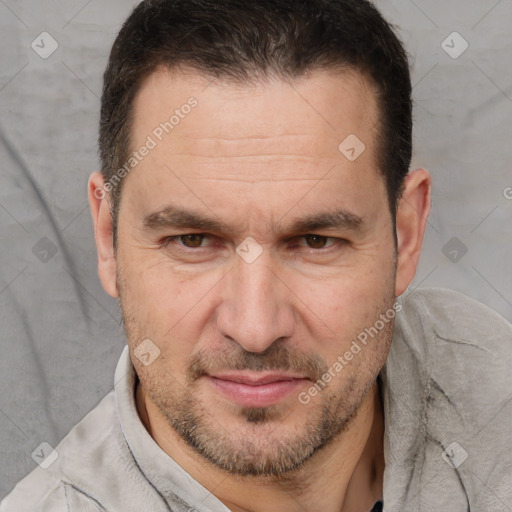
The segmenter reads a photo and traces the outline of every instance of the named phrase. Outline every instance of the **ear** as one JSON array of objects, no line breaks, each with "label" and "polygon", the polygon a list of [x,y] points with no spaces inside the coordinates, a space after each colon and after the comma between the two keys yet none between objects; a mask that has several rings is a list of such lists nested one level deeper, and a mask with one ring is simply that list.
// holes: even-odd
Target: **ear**
[{"label": "ear", "polygon": [[428,172],[422,168],[411,173],[406,177],[404,191],[399,203],[397,213],[397,229],[398,249],[395,291],[396,296],[400,296],[407,288],[414,278],[419,260],[426,226],[431,207],[431,178]]},{"label": "ear", "polygon": [[104,189],[104,180],[101,172],[94,172],[90,177],[88,184],[88,192],[89,202],[93,220],[95,237],[98,255],[98,273],[103,287],[108,294],[114,297],[118,297],[116,269],[116,263],[113,239],[113,226],[108,192]]}]

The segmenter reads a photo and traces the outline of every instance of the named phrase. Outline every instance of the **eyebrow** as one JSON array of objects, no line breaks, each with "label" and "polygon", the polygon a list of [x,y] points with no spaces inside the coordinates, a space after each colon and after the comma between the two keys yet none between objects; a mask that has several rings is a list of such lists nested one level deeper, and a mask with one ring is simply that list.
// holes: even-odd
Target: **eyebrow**
[{"label": "eyebrow", "polygon": [[[143,223],[145,228],[155,230],[163,228],[192,229],[211,232],[240,234],[242,229],[227,224],[222,221],[197,212],[177,207],[169,206],[162,210],[145,216]],[[321,212],[294,219],[291,224],[285,231],[292,233],[308,233],[326,229],[360,232],[363,224],[363,218],[342,208],[332,211]]]}]

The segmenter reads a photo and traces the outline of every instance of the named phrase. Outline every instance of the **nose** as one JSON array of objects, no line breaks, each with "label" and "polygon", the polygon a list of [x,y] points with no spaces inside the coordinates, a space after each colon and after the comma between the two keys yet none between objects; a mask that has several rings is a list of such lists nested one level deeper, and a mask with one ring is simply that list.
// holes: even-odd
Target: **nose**
[{"label": "nose", "polygon": [[271,256],[265,252],[254,262],[248,263],[238,256],[233,268],[223,281],[222,300],[218,307],[217,314],[217,326],[220,333],[224,336],[236,342],[248,351],[258,353],[263,352],[273,343],[281,338],[291,337],[295,330],[295,320],[293,306],[293,293],[283,280],[277,275],[278,269],[272,267]]}]

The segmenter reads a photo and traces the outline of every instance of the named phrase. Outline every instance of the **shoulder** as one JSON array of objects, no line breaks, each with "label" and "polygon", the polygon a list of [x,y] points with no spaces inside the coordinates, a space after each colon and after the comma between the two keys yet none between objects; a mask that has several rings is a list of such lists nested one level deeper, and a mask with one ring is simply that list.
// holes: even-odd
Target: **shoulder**
[{"label": "shoulder", "polygon": [[39,466],[20,482],[15,487],[0,505],[0,512],[92,512],[116,510],[131,512],[150,509],[154,512],[169,510],[164,499],[140,469],[127,441],[119,416],[119,398],[115,391],[111,391],[77,424],[55,448],[57,458],[45,469]]},{"label": "shoulder", "polygon": [[512,324],[489,307],[461,293],[451,290],[440,288],[425,288],[415,290],[401,296],[399,300],[403,308],[405,314],[402,319],[405,325],[414,328],[420,325],[424,328],[447,341],[460,342],[466,341],[493,345],[511,339],[512,331]]},{"label": "shoulder", "polygon": [[60,512],[64,511],[97,512],[105,512],[105,509],[93,498],[88,496],[68,482],[64,481],[49,483],[43,494],[37,496],[37,500],[34,494],[34,489],[30,486],[34,479],[33,477],[22,481],[0,504],[0,512]]},{"label": "shoulder", "polygon": [[427,288],[413,291],[400,299],[403,310],[397,313],[395,341],[399,352],[410,351],[415,362],[417,374],[429,379],[426,383],[433,392],[441,392],[466,412],[490,412],[504,401],[509,400],[512,386],[512,324],[486,305],[455,291],[438,288]]},{"label": "shoulder", "polygon": [[44,456],[39,465],[16,485],[0,504],[0,512],[47,512],[67,510],[78,510],[88,512],[97,512],[106,509],[87,492],[89,475],[86,473],[93,473],[86,467],[93,468],[100,473],[108,468],[101,460],[111,449],[115,438],[113,430],[115,426],[115,399],[114,392],[110,392],[100,403],[81,420],[51,452],[51,447],[43,448],[41,452]]},{"label": "shoulder", "polygon": [[473,381],[481,375],[482,381],[478,383],[484,388],[496,389],[506,384],[510,385],[512,376],[506,363],[512,361],[512,324],[489,307],[456,291],[439,288],[426,288],[413,291],[399,298],[401,310],[396,317],[394,345],[405,345],[421,363],[423,369],[439,374],[459,376],[469,371]]},{"label": "shoulder", "polygon": [[[437,288],[414,290],[398,299],[401,309],[397,310],[394,335],[388,359],[382,373],[385,405],[388,478],[387,491],[389,510],[403,510],[403,503],[437,503],[430,510],[462,510],[462,504],[471,504],[471,510],[500,510],[490,505],[492,498],[508,496],[512,487],[512,449],[510,443],[512,418],[512,325],[492,309],[458,292]],[[407,489],[403,489],[403,480],[410,483]]]}]

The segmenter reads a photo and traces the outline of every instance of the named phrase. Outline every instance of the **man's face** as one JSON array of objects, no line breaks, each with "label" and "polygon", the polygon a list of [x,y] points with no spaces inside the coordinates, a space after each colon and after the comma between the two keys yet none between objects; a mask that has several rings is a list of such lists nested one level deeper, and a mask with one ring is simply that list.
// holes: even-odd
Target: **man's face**
[{"label": "man's face", "polygon": [[[393,307],[395,295],[395,246],[384,181],[376,167],[377,106],[372,88],[360,76],[323,71],[290,83],[278,80],[253,86],[211,83],[197,74],[172,74],[159,70],[144,83],[134,103],[133,150],[147,144],[149,135],[157,144],[124,181],[118,228],[117,281],[131,356],[145,393],[172,427],[194,449],[217,466],[241,474],[276,474],[299,466],[344,429],[361,404],[386,359],[392,334],[391,319],[348,361],[344,356],[358,335],[372,326]],[[148,367],[133,354],[135,347],[148,338],[161,352]],[[156,129],[193,96],[198,103],[193,109],[182,109],[179,123],[168,134]],[[337,226],[309,225],[295,229],[298,220],[340,212]],[[184,216],[170,213],[181,209],[218,223],[198,225]],[[361,145],[337,148],[352,133],[365,144],[365,150],[355,159]],[[330,375],[316,394],[307,391],[330,368]],[[169,221],[178,220],[186,225],[177,226]]]}]

